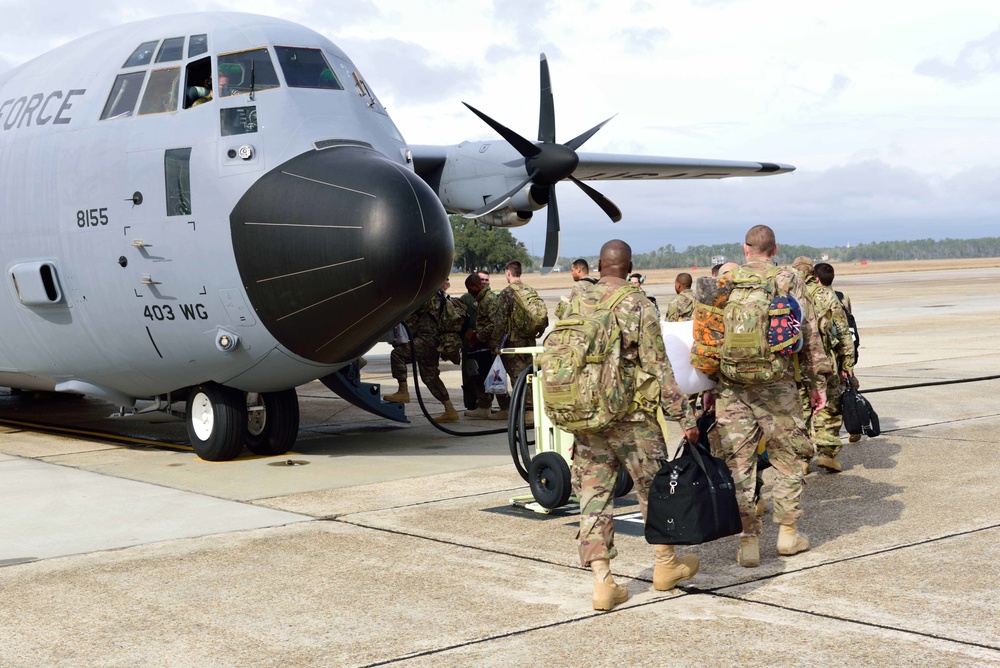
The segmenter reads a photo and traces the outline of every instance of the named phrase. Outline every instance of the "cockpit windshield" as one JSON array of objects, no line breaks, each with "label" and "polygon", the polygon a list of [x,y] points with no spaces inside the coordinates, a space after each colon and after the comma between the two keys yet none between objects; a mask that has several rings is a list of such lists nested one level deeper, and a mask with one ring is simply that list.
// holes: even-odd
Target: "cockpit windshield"
[{"label": "cockpit windshield", "polygon": [[247,51],[218,55],[219,95],[223,97],[276,88],[280,85],[270,57],[266,48],[260,48]]},{"label": "cockpit windshield", "polygon": [[277,46],[275,50],[288,87],[343,90],[343,87],[337,78],[322,52],[316,49]]}]

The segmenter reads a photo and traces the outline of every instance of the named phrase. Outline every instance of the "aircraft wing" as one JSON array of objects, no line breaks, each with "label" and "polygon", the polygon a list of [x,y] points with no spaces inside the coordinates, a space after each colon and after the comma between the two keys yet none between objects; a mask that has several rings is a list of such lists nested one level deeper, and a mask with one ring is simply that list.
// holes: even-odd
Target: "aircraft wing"
[{"label": "aircraft wing", "polygon": [[791,165],[776,163],[633,155],[578,152],[580,161],[572,176],[580,180],[654,180],[766,176],[791,172],[796,168]]}]

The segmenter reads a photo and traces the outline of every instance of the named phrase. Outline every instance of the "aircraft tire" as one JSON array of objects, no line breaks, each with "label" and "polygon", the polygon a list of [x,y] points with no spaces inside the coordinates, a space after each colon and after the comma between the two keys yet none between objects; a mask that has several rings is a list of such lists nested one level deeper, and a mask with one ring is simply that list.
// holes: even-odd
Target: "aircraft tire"
[{"label": "aircraft tire", "polygon": [[259,400],[263,405],[263,420],[249,417],[245,443],[248,449],[255,454],[263,456],[273,456],[285,454],[292,448],[296,440],[300,421],[299,407],[296,390],[292,388],[284,391],[258,394]]},{"label": "aircraft tire", "polygon": [[247,415],[245,394],[238,390],[210,382],[192,388],[186,406],[186,422],[189,439],[197,455],[207,461],[230,461],[241,453],[246,438],[247,426]]},{"label": "aircraft tire", "polygon": [[540,506],[549,509],[554,509],[567,504],[571,494],[571,477],[569,467],[565,459],[556,452],[549,451],[537,454],[531,461],[529,469],[529,483],[533,497]]}]

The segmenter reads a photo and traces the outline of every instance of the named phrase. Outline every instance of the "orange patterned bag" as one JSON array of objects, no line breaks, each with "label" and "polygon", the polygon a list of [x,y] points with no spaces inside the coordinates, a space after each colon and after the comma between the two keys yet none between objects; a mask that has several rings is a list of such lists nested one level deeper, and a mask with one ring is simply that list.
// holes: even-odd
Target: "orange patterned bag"
[{"label": "orange patterned bag", "polygon": [[693,332],[694,340],[691,351],[691,366],[710,376],[719,372],[720,364],[719,350],[724,337],[725,330],[723,316],[723,310],[733,287],[733,281],[730,274],[717,278],[705,277],[698,278],[696,284],[696,299],[693,317]]}]

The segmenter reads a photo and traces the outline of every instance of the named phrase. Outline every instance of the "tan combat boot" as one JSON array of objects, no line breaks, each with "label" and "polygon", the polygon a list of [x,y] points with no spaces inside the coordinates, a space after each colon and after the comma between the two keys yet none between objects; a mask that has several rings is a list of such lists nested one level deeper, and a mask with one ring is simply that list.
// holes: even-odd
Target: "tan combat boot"
[{"label": "tan combat boot", "polygon": [[442,401],[445,411],[439,415],[434,417],[433,420],[437,423],[448,423],[460,421],[460,417],[450,400],[443,402]]},{"label": "tan combat boot", "polygon": [[755,514],[758,518],[764,516],[767,511],[767,503],[765,499],[762,494],[758,498],[755,505]]},{"label": "tan combat boot", "polygon": [[838,473],[843,470],[841,465],[835,458],[828,456],[822,455],[817,458],[817,466],[825,469],[833,473]]},{"label": "tan combat boot", "polygon": [[809,472],[810,460],[803,460],[801,463],[802,475],[804,476],[808,475]]},{"label": "tan combat boot", "polygon": [[805,551],[809,549],[809,542],[807,536],[798,532],[795,523],[790,524],[781,524],[779,527],[779,533],[777,541],[777,553],[784,555],[793,555]]},{"label": "tan combat boot", "polygon": [[849,434],[849,442],[853,444],[857,443],[861,440],[862,434]]},{"label": "tan combat boot", "polygon": [[398,391],[392,394],[383,396],[383,400],[389,402],[409,403],[410,399],[408,391],[407,383],[405,380],[399,382]]},{"label": "tan combat boot", "polygon": [[737,561],[741,566],[749,568],[758,567],[760,563],[759,550],[759,536],[740,536],[740,546],[737,553]]},{"label": "tan combat boot", "polygon": [[464,414],[467,417],[472,418],[483,419],[487,419],[490,417],[491,411],[489,407],[485,407],[472,410],[466,410]]},{"label": "tan combat boot", "polygon": [[507,409],[502,409],[496,413],[491,414],[488,419],[493,420],[500,420],[507,421],[508,419],[509,413]]},{"label": "tan combat boot", "polygon": [[674,545],[654,545],[655,556],[653,578],[653,588],[658,591],[666,591],[675,587],[679,582],[690,579],[699,571],[699,558],[691,553],[679,559],[675,555]]},{"label": "tan combat boot", "polygon": [[618,604],[625,602],[629,597],[629,593],[626,587],[615,583],[610,571],[610,563],[607,559],[591,561],[591,566],[594,578],[593,593],[593,609],[606,611],[612,609]]}]

